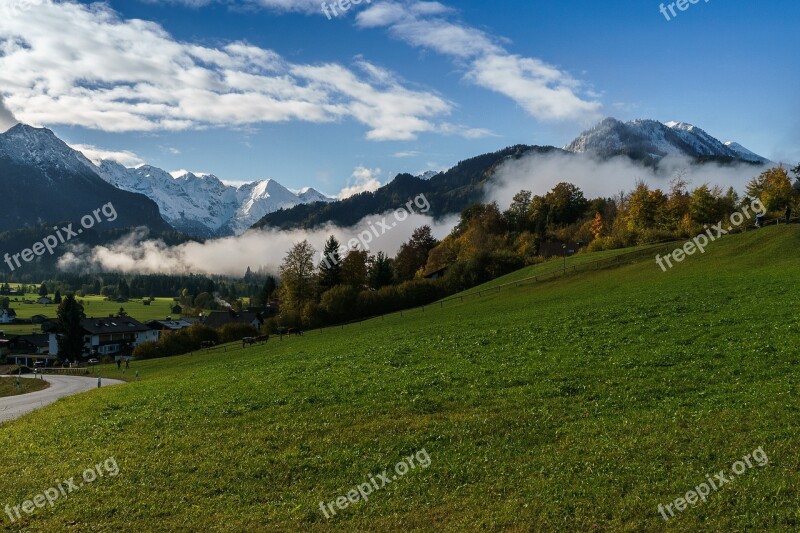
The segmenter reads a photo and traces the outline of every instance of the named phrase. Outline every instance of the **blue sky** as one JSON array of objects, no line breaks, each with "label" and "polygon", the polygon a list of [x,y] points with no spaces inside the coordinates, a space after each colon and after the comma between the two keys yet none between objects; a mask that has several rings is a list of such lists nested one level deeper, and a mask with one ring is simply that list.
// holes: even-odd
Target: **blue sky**
[{"label": "blue sky", "polygon": [[272,178],[293,189],[309,185],[332,195],[349,185],[354,190],[372,188],[401,172],[445,169],[459,160],[516,143],[563,145],[604,116],[687,121],[723,140],[733,140],[774,160],[800,161],[800,70],[798,66],[800,4],[784,0],[767,3],[701,0],[667,21],[655,1],[610,1],[397,2],[364,1],[329,21],[317,0],[110,0],[103,4],[13,0],[0,22],[0,96],[18,120],[47,127],[94,158],[105,154],[129,164],[145,162],[170,171],[180,169],[211,173],[232,182]]}]

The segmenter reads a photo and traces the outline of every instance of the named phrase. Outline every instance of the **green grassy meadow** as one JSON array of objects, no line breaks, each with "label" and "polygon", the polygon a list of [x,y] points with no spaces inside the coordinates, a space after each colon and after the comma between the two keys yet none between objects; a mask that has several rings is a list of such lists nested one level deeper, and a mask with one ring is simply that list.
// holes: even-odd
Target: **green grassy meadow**
[{"label": "green grassy meadow", "polygon": [[[800,227],[781,226],[724,238],[664,274],[651,257],[610,269],[579,272],[556,279],[524,284],[341,328],[332,328],[249,348],[231,345],[175,358],[135,362],[125,374],[108,365],[98,369],[103,375],[131,380],[138,369],[141,380],[72,397],[0,427],[0,504],[13,506],[111,456],[119,463],[120,475],[103,478],[13,524],[0,513],[0,529],[35,531],[736,531],[753,530],[796,531],[800,526],[800,259]],[[760,446],[770,459],[766,466],[753,468],[665,523],[658,510]],[[424,448],[431,466],[419,468],[327,519],[318,508]],[[533,266],[492,284],[519,280],[551,265]]]},{"label": "green grassy meadow", "polygon": [[18,392],[16,387],[17,377],[0,377],[0,398],[38,391],[46,388],[50,385],[45,381],[36,379],[22,378],[19,379],[20,385],[20,389]]},{"label": "green grassy meadow", "polygon": [[[107,301],[101,296],[86,296],[77,298],[83,301],[86,316],[101,317],[106,317],[112,314],[116,315],[119,311],[120,307],[124,308],[128,315],[142,322],[157,319],[163,319],[171,314],[171,308],[176,304],[172,298],[157,298],[148,306],[144,305],[141,299],[133,299],[123,303]],[[27,319],[37,315],[43,315],[49,318],[55,318],[58,310],[58,304],[43,305],[22,303],[23,299],[36,301],[40,296],[28,293],[24,298],[20,296],[11,296],[10,307],[16,312],[18,319]],[[0,324],[0,330],[8,334],[20,334],[41,333],[40,326],[36,324],[14,324]]]}]

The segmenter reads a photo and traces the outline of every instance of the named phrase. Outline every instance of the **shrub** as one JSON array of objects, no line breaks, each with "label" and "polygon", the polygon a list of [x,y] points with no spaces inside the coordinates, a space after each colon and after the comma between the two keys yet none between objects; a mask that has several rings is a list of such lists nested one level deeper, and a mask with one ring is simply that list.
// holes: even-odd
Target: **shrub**
[{"label": "shrub", "polygon": [[[224,343],[239,341],[245,337],[252,337],[258,335],[258,330],[249,324],[237,323],[229,323],[231,324],[226,324],[219,329],[219,342]],[[213,339],[205,339],[209,341]]]}]

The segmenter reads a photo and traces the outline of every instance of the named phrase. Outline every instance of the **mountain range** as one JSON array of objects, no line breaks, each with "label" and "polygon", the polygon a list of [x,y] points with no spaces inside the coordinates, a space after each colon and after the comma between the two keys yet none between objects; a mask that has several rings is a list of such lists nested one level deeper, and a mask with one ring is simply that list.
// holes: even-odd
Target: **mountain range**
[{"label": "mountain range", "polygon": [[176,177],[161,169],[147,165],[134,168],[127,168],[113,161],[103,160],[96,168],[99,176],[119,189],[143,194],[157,203],[164,220],[177,230],[198,237],[218,237],[241,234],[269,213],[303,204],[334,201],[310,187],[295,194],[274,180],[257,181],[236,187],[226,185],[214,175],[198,175],[188,172]]},{"label": "mountain range", "polygon": [[92,163],[81,154],[68,146],[49,130],[18,124],[0,136],[0,194],[4,199],[3,208],[0,212],[0,231],[12,231],[27,227],[64,222],[76,223],[85,215],[91,215],[93,211],[110,202],[118,213],[115,220],[105,221],[96,228],[101,231],[134,226],[146,226],[155,232],[172,230],[161,217],[158,206],[146,196],[121,190],[103,180],[93,168]]},{"label": "mountain range", "polygon": [[482,200],[485,185],[502,162],[531,153],[589,153],[603,159],[624,156],[648,165],[655,165],[668,156],[682,156],[698,162],[765,164],[769,161],[734,142],[723,143],[696,126],[680,122],[663,123],[652,120],[619,121],[609,118],[583,133],[563,148],[518,145],[462,161],[446,172],[429,172],[419,176],[401,174],[380,189],[336,201],[309,187],[294,193],[271,178],[235,187],[224,183],[217,177],[186,172],[176,177],[161,169],[148,165],[129,169],[113,161],[101,161],[95,164],[59,139],[52,131],[20,124],[0,135],[0,193],[5,193],[6,208],[0,215],[0,231],[11,231],[59,221],[74,221],[111,200],[118,209],[120,218],[108,227],[120,228],[144,225],[157,232],[175,230],[194,238],[210,238],[240,234],[252,227],[307,228],[330,222],[350,226],[365,216],[380,213],[402,204],[415,195],[425,192],[434,208],[430,214],[438,216],[459,212],[468,205]]}]

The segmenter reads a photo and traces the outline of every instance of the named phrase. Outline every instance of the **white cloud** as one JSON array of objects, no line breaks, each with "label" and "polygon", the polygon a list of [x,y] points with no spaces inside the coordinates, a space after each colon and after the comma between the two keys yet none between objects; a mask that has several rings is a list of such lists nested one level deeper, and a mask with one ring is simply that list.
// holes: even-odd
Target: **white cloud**
[{"label": "white cloud", "polygon": [[354,171],[346,187],[341,190],[336,198],[343,199],[364,192],[373,192],[381,187],[382,183],[378,179],[382,173],[381,168],[370,169],[359,165]]},{"label": "white cloud", "polygon": [[[59,260],[59,266],[65,270],[78,269],[84,272],[93,268],[99,271],[120,271],[128,273],[180,273],[189,272],[201,274],[242,275],[243,264],[256,268],[262,266],[275,275],[286,253],[294,243],[307,239],[317,251],[316,261],[321,259],[319,254],[328,236],[332,234],[343,244],[365,231],[385,216],[390,224],[393,219],[390,212],[379,215],[366,217],[356,225],[346,228],[329,225],[314,231],[297,230],[293,231],[251,230],[241,236],[210,240],[203,243],[191,242],[172,247],[168,246],[161,241],[148,240],[145,228],[133,233],[113,244],[91,248],[84,245],[75,245]],[[379,250],[391,256],[395,256],[402,243],[409,239],[414,229],[426,224],[432,227],[434,236],[442,238],[449,233],[458,221],[457,215],[437,221],[426,215],[415,212],[391,229],[369,243],[369,254],[376,254]]]},{"label": "white cloud", "polygon": [[357,24],[363,28],[386,27],[393,36],[413,46],[432,50],[449,57],[466,70],[465,79],[477,85],[507,96],[517,103],[530,115],[538,120],[591,122],[598,118],[601,106],[595,99],[597,95],[585,88],[583,84],[564,71],[539,59],[511,54],[497,43],[498,39],[476,28],[450,20],[447,15],[453,11],[436,2],[414,2],[408,3],[384,2],[373,6],[357,14]]},{"label": "white cloud", "polygon": [[[105,3],[84,4],[43,0],[36,8],[0,18],[0,83],[8,105],[22,121],[36,125],[76,125],[112,132],[197,129],[212,126],[244,126],[268,122],[300,121],[323,123],[352,119],[368,127],[368,140],[413,140],[419,133],[438,131],[437,117],[449,114],[453,105],[430,91],[406,89],[388,72],[359,59],[356,65],[365,78],[345,66],[334,64],[312,65],[290,63],[274,52],[237,41],[215,49],[177,40],[156,23],[137,19],[124,19]],[[295,1],[261,1],[264,6],[287,10],[300,9]],[[302,10],[310,9],[311,3],[302,3]]]},{"label": "white cloud", "polygon": [[88,159],[97,165],[102,160],[109,160],[114,161],[126,167],[134,167],[144,164],[144,160],[136,154],[130,151],[114,151],[102,149],[92,145],[82,144],[70,144],[70,147],[82,153]]},{"label": "white cloud", "polygon": [[0,95],[0,133],[4,132],[11,128],[18,123],[18,122],[13,113],[6,107],[5,103],[1,94]]},{"label": "white cloud", "polygon": [[410,158],[417,157],[423,154],[420,153],[422,152],[414,151],[401,151],[393,154],[394,159],[395,158]]},{"label": "white cloud", "polygon": [[689,182],[692,189],[706,183],[726,188],[731,186],[742,194],[748,181],[761,173],[764,169],[746,164],[724,166],[717,164],[697,164],[685,157],[672,157],[661,160],[658,169],[646,167],[625,157],[618,157],[603,162],[588,154],[570,154],[558,152],[550,155],[529,155],[517,160],[512,160],[501,166],[495,176],[488,197],[504,208],[509,206],[514,195],[521,190],[528,190],[542,196],[560,182],[570,182],[581,188],[587,198],[611,197],[622,191],[629,192],[635,188],[637,180],[644,180],[653,188],[668,189],[670,180],[679,175]]}]

